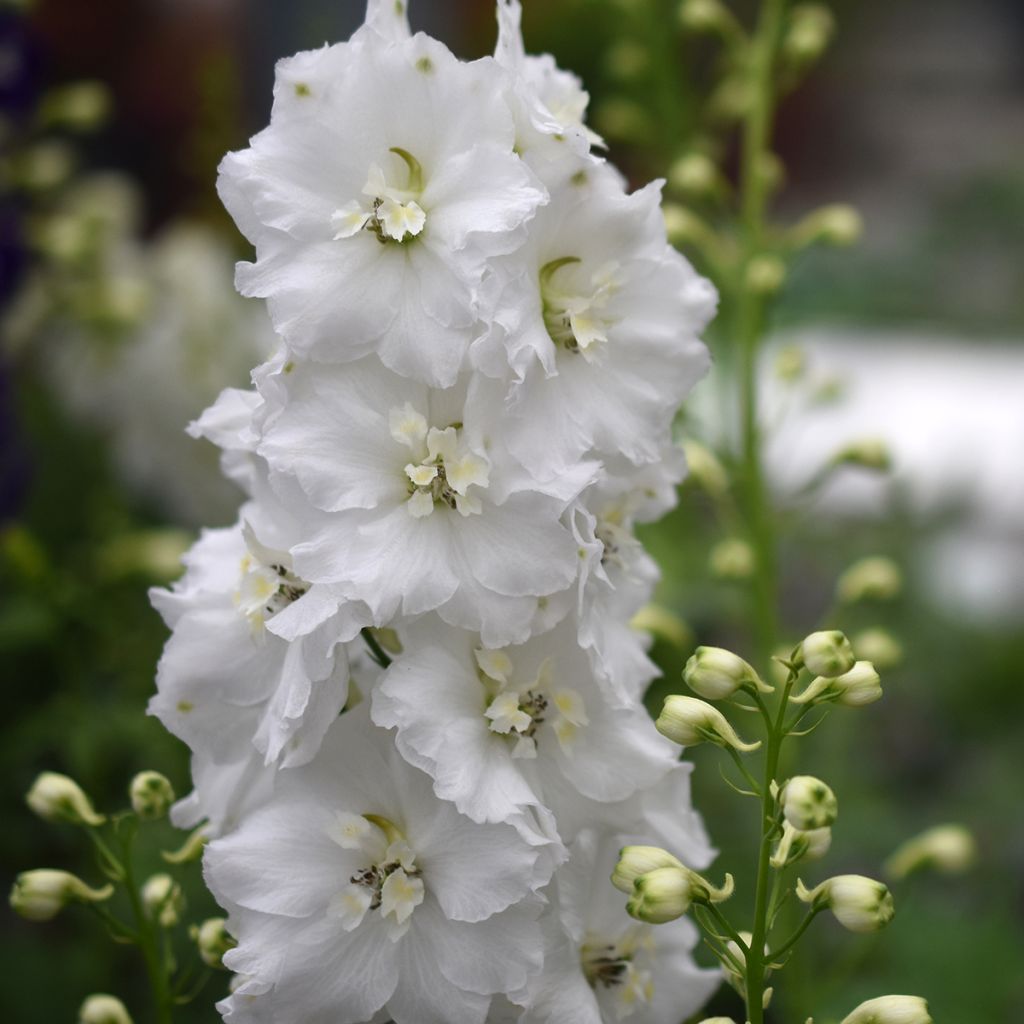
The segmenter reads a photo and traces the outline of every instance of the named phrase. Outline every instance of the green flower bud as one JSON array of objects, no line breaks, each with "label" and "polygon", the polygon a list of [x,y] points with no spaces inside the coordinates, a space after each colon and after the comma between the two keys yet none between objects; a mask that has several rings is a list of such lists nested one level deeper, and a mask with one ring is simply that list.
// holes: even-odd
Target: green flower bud
[{"label": "green flower bud", "polygon": [[899,880],[918,870],[931,869],[943,874],[955,875],[965,872],[974,864],[977,854],[976,842],[970,832],[961,825],[949,824],[931,828],[902,844],[888,859],[884,870],[889,877]]},{"label": "green flower bud", "polygon": [[184,909],[184,895],[180,886],[169,874],[160,873],[150,877],[144,884],[141,891],[142,902],[148,914],[152,917],[164,928],[169,928],[177,924]]},{"label": "green flower bud", "polygon": [[786,783],[781,792],[782,809],[785,818],[794,829],[804,832],[831,826],[836,821],[838,808],[836,797],[831,788],[819,779],[809,776],[795,776]]},{"label": "green flower bud", "polygon": [[794,344],[787,344],[776,353],[773,369],[775,374],[780,380],[787,382],[794,382],[800,380],[805,374],[807,367],[807,358],[804,349]]},{"label": "green flower bud", "polygon": [[40,106],[40,119],[47,125],[63,127],[78,131],[90,131],[100,126],[110,113],[111,101],[109,90],[103,83],[96,81],[80,81],[54,89],[47,93]]},{"label": "green flower bud", "polygon": [[678,15],[680,26],[685,30],[696,33],[718,31],[729,24],[729,11],[717,0],[684,0],[679,8]]},{"label": "green flower bud", "polygon": [[874,627],[860,631],[852,640],[854,648],[859,655],[870,662],[878,669],[884,670],[896,667],[903,659],[903,648],[899,641],[888,631],[880,627]]},{"label": "green flower bud", "polygon": [[860,1004],[851,1014],[844,1018],[841,1024],[934,1024],[926,1002],[922,997],[902,995],[890,995],[872,999]]},{"label": "green flower bud", "polygon": [[790,698],[792,703],[797,704],[834,702],[849,707],[859,707],[868,705],[880,699],[883,694],[878,673],[869,661],[857,661],[850,670],[834,678],[816,677],[801,694]]},{"label": "green flower bud", "polygon": [[131,781],[129,790],[132,809],[141,818],[147,820],[155,820],[165,816],[174,800],[175,796],[171,783],[164,775],[155,771],[144,771],[137,774]]},{"label": "green flower bud", "polygon": [[829,909],[842,926],[853,932],[861,933],[879,930],[890,922],[894,914],[894,905],[891,893],[883,883],[858,875],[839,875],[826,880],[812,890],[808,890],[800,880],[797,885],[796,894],[800,900],[811,905],[815,909]]},{"label": "green flower bud", "polygon": [[733,537],[724,539],[713,546],[709,554],[709,569],[714,577],[729,580],[747,580],[755,573],[756,563],[754,551],[751,545],[743,539]]},{"label": "green flower bud", "polygon": [[854,603],[864,600],[888,600],[897,596],[902,588],[902,574],[898,566],[891,560],[885,557],[875,556],[858,561],[845,570],[837,582],[837,596],[844,603]]},{"label": "green flower bud", "polygon": [[36,779],[26,796],[26,801],[31,810],[42,819],[53,822],[63,821],[78,825],[96,826],[101,824],[107,819],[95,811],[88,797],[73,779],[65,775],[52,772],[43,772]]},{"label": "green flower bud", "polygon": [[671,166],[667,175],[669,184],[679,191],[688,195],[699,196],[712,192],[718,181],[718,173],[714,162],[703,153],[693,152],[678,158]]},{"label": "green flower bud", "polygon": [[721,1017],[706,1018],[698,1023],[700,1024],[735,1024],[732,1018]]},{"label": "green flower bud", "polygon": [[37,869],[21,873],[17,877],[9,897],[10,906],[21,916],[31,921],[48,921],[55,917],[64,906],[72,902],[98,902],[108,899],[114,892],[113,886],[108,884],[101,889],[92,889],[80,879],[65,871],[53,869]]},{"label": "green flower bud", "polygon": [[802,4],[794,7],[791,13],[789,28],[782,42],[782,53],[797,64],[806,64],[818,59],[829,45],[835,30],[834,18],[828,8],[818,4]]},{"label": "green flower bud", "polygon": [[708,700],[717,700],[730,697],[739,689],[772,692],[772,687],[762,681],[754,669],[744,660],[726,649],[700,646],[687,662],[682,674],[684,681],[690,689]]},{"label": "green flower bud", "polygon": [[729,486],[728,474],[720,461],[709,448],[691,439],[686,439],[682,444],[688,467],[689,477],[712,497],[722,497],[727,493]]},{"label": "green flower bud", "polygon": [[649,846],[626,846],[621,849],[619,859],[611,877],[612,884],[622,892],[628,895],[633,892],[634,883],[638,877],[660,868],[667,867],[684,868],[683,864],[669,852],[661,848]]},{"label": "green flower bud", "polygon": [[777,870],[803,859],[812,860],[820,859],[825,856],[831,846],[832,834],[829,826],[808,830],[799,830],[794,828],[787,819],[783,824],[783,833],[770,860],[771,866]]},{"label": "green flower bud", "polygon": [[223,968],[223,955],[238,944],[227,930],[225,918],[218,917],[208,919],[197,927],[193,926],[190,933],[198,947],[201,958],[209,966],[215,968]]},{"label": "green flower bud", "polygon": [[865,438],[841,448],[833,457],[832,462],[837,465],[851,465],[881,472],[888,472],[892,466],[892,456],[888,445],[880,439]]},{"label": "green flower bud", "polygon": [[749,751],[759,748],[760,742],[744,743],[722,714],[715,708],[704,701],[682,695],[670,695],[665,701],[662,712],[654,724],[661,734],[684,746],[693,746],[703,742],[710,742],[720,746],[729,746],[740,751]]},{"label": "green flower bud", "polygon": [[853,668],[856,661],[853,649],[845,635],[839,630],[817,631],[809,635],[802,641],[794,655],[794,662],[803,665],[812,675],[833,678],[839,676]]},{"label": "green flower bud", "polygon": [[86,998],[79,1010],[79,1024],[132,1024],[132,1020],[124,1004],[114,996],[106,994],[93,994]]},{"label": "green flower bud", "polygon": [[751,259],[747,266],[745,274],[745,281],[748,288],[752,291],[762,295],[769,295],[779,290],[785,281],[787,272],[784,262],[776,256],[768,254],[762,254]]},{"label": "green flower bud", "polygon": [[636,878],[633,884],[633,893],[627,904],[627,912],[636,919],[654,924],[665,923],[684,915],[693,901],[717,903],[729,898],[734,888],[732,877],[727,875],[723,887],[717,888],[697,873],[683,866],[667,866],[654,869]]}]

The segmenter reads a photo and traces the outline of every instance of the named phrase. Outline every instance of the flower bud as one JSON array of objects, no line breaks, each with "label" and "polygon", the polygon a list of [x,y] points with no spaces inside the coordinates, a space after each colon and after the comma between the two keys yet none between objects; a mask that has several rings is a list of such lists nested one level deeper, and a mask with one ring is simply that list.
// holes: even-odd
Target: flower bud
[{"label": "flower bud", "polygon": [[111,99],[109,91],[105,85],[97,81],[81,81],[51,90],[44,98],[40,106],[39,117],[46,125],[62,127],[77,131],[90,131],[100,126],[110,113]]},{"label": "flower bud", "polygon": [[670,695],[665,701],[662,711],[655,724],[661,734],[684,746],[692,746],[706,741],[722,746],[729,746],[740,751],[749,751],[759,748],[760,742],[750,744],[742,741],[722,714],[715,708],[704,701],[682,695]]},{"label": "flower bud", "polygon": [[629,621],[632,629],[649,633],[656,639],[664,641],[682,650],[689,649],[693,641],[692,631],[688,624],[678,615],[661,605],[651,603],[642,607]]},{"label": "flower bud", "polygon": [[657,847],[647,846],[626,846],[621,849],[619,859],[611,877],[612,884],[622,892],[628,895],[633,892],[634,883],[638,877],[660,868],[668,867],[683,868],[682,863],[668,851]]},{"label": "flower bud", "polygon": [[144,884],[141,891],[142,902],[148,914],[156,920],[164,929],[176,925],[184,908],[184,895],[180,886],[169,874],[160,873],[150,877]]},{"label": "flower bud", "polygon": [[876,556],[863,559],[855,563],[842,573],[837,583],[837,596],[843,603],[853,603],[865,600],[888,600],[898,595],[902,587],[902,574],[898,566],[890,559]]},{"label": "flower bud", "polygon": [[688,195],[700,196],[711,192],[715,187],[718,180],[718,173],[714,162],[704,154],[699,152],[692,152],[677,159],[671,166],[668,172],[668,183],[679,191]]},{"label": "flower bud", "polygon": [[26,801],[31,810],[42,819],[53,822],[63,821],[79,825],[98,826],[106,819],[95,811],[88,797],[73,779],[65,775],[53,772],[43,772],[36,779],[26,796]]},{"label": "flower bud", "polygon": [[79,1010],[79,1024],[132,1024],[132,1020],[124,1004],[114,996],[106,994],[94,994],[86,998]]},{"label": "flower bud", "polygon": [[865,659],[869,661],[878,669],[884,670],[896,667],[903,659],[903,648],[899,641],[886,629],[879,627],[873,627],[861,631],[852,640],[855,651]]},{"label": "flower bud", "polygon": [[860,707],[873,703],[882,697],[882,690],[878,673],[870,661],[857,661],[850,670],[834,678],[816,677],[800,695],[791,697],[791,702],[795,704],[806,704],[812,701],[819,703],[833,702],[850,707]]},{"label": "flower bud", "polygon": [[804,667],[814,675],[832,678],[839,676],[853,668],[856,660],[853,649],[845,635],[836,629],[811,633],[802,641],[794,655],[794,661]]},{"label": "flower bud", "polygon": [[709,567],[712,575],[717,578],[731,580],[748,580],[754,573],[756,566],[755,554],[750,544],[741,538],[731,537],[723,540],[714,545],[709,554]]},{"label": "flower bud", "polygon": [[788,781],[782,789],[781,796],[784,817],[796,830],[805,832],[811,830],[829,827],[836,821],[838,808],[837,800],[831,788],[819,779],[809,776],[795,776]]},{"label": "flower bud", "polygon": [[729,898],[734,890],[732,875],[726,875],[725,884],[718,889],[700,875],[683,865],[660,867],[641,875],[634,880],[631,899],[627,902],[627,912],[636,919],[655,924],[665,923],[684,915],[692,902],[717,903]]},{"label": "flower bud", "polygon": [[922,997],[902,995],[890,995],[871,999],[861,1004],[844,1019],[840,1024],[934,1024],[926,1002]]},{"label": "flower bud", "polygon": [[729,23],[729,11],[717,0],[684,0],[679,9],[678,16],[680,25],[683,29],[694,33],[715,31],[721,29]]},{"label": "flower bud", "polygon": [[773,371],[780,380],[787,382],[794,382],[800,380],[805,374],[807,367],[807,358],[804,349],[794,344],[789,344],[782,347],[777,353],[774,360]]},{"label": "flower bud", "polygon": [[168,779],[163,775],[155,771],[144,771],[139,773],[132,779],[129,790],[132,809],[141,819],[152,820],[164,817],[176,797]]},{"label": "flower bud", "polygon": [[771,866],[777,870],[803,859],[814,860],[824,857],[831,845],[832,836],[830,826],[803,831],[794,828],[788,820],[783,823],[783,833],[770,860]]},{"label": "flower bud", "polygon": [[236,942],[227,930],[225,918],[217,917],[205,920],[198,926],[193,926],[190,933],[198,947],[201,958],[209,966],[215,968],[223,968],[223,955],[236,946]]},{"label": "flower bud", "polygon": [[732,1018],[721,1017],[706,1018],[698,1023],[700,1024],[735,1024]]},{"label": "flower bud", "polygon": [[717,456],[703,444],[688,438],[682,444],[688,467],[689,477],[712,497],[722,497],[727,493],[729,486],[728,474]]},{"label": "flower bud", "polygon": [[683,680],[692,690],[708,700],[726,699],[740,689],[756,689],[762,692],[772,692],[772,687],[764,683],[748,663],[730,651],[721,648],[700,646],[691,657],[683,669]]},{"label": "flower bud", "polygon": [[786,267],[782,260],[774,255],[762,254],[751,259],[747,266],[745,274],[745,281],[747,286],[751,291],[763,295],[769,295],[779,290],[785,281],[786,277]]},{"label": "flower bud", "polygon": [[879,439],[865,438],[847,445],[838,451],[832,458],[832,462],[837,465],[851,465],[881,472],[888,472],[892,466],[892,459],[891,450],[885,442]]},{"label": "flower bud", "polygon": [[811,905],[815,909],[829,909],[842,926],[853,932],[863,933],[879,930],[891,921],[894,914],[894,905],[890,890],[882,883],[860,875],[839,875],[826,880],[812,890],[806,889],[801,880],[797,883],[796,894],[800,900]]},{"label": "flower bud", "polygon": [[959,874],[969,869],[976,860],[977,850],[973,836],[965,827],[954,824],[935,826],[909,840],[896,849],[887,861],[884,870],[889,877],[899,880],[918,870],[931,869],[943,874]]},{"label": "flower bud", "polygon": [[97,902],[108,899],[113,893],[113,886],[108,884],[101,889],[92,889],[80,879],[66,871],[51,869],[37,869],[24,872],[18,875],[9,896],[10,906],[21,916],[32,921],[47,921],[55,917],[64,906],[73,901],[88,902]]},{"label": "flower bud", "polygon": [[793,7],[788,30],[782,42],[782,53],[797,64],[807,64],[819,58],[824,52],[831,40],[835,30],[834,18],[827,8],[818,4],[803,4]]}]

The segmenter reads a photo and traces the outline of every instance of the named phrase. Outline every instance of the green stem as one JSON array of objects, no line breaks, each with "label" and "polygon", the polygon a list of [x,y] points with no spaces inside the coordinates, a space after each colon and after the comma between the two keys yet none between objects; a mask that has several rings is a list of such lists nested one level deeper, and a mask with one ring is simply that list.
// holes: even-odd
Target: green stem
[{"label": "green stem", "polygon": [[787,940],[776,950],[772,950],[769,954],[769,959],[774,960],[788,952],[797,942],[802,936],[817,915],[818,910],[812,910],[806,916],[791,937]]},{"label": "green stem", "polygon": [[370,651],[371,655],[380,667],[387,668],[392,662],[390,656],[386,653],[373,634],[371,628],[362,628],[361,633],[363,639]]}]

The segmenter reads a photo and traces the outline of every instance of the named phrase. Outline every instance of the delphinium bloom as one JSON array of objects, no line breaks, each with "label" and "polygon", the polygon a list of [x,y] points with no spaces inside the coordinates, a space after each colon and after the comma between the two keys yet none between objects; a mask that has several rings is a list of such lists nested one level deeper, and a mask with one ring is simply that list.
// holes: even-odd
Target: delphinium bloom
[{"label": "delphinium bloom", "polygon": [[715,982],[689,959],[694,937],[685,924],[657,936],[624,915],[608,879],[618,844],[660,842],[702,868],[713,854],[689,799],[689,769],[656,730],[640,701],[656,670],[631,619],[650,599],[658,571],[633,532],[671,507],[685,464],[670,432],[677,406],[708,364],[697,334],[714,310],[714,291],[666,244],[656,185],[630,194],[618,174],[590,148],[599,141],[585,126],[586,94],[573,76],[523,51],[517,2],[500,0],[497,58],[462,64],[438,42],[409,31],[401,2],[374,0],[353,40],[280,62],[270,127],[222,165],[221,194],[257,253],[238,273],[241,290],[267,298],[280,350],[254,372],[252,390],[227,390],[191,429],[221,448],[223,469],[247,495],[235,526],[205,534],[189,556],[185,579],[154,598],[172,629],[151,710],[192,747],[195,790],[175,811],[179,823],[207,823],[207,879],[239,943],[224,959],[239,977],[220,1009],[231,1022],[457,1024],[619,1021],[664,1024],[697,1008]]}]

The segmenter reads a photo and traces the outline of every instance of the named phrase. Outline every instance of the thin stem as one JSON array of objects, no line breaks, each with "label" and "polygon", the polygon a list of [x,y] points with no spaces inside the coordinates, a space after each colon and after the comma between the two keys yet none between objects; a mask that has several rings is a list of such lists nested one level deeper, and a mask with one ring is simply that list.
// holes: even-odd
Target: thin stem
[{"label": "thin stem", "polygon": [[376,663],[383,668],[387,668],[393,661],[380,644],[369,627],[365,627],[360,631],[363,639],[370,651],[371,656]]},{"label": "thin stem", "polygon": [[751,787],[755,796],[761,797],[761,786],[746,767],[742,759],[735,749],[730,746],[726,745],[725,749]]},{"label": "thin stem", "polygon": [[732,940],[736,943],[740,950],[745,955],[749,953],[749,948],[746,942],[725,916],[718,909],[714,904],[709,902],[700,904]]},{"label": "thin stem", "polygon": [[812,910],[806,916],[791,937],[776,950],[772,950],[769,954],[769,959],[774,960],[783,955],[793,947],[806,931],[820,910]]}]

